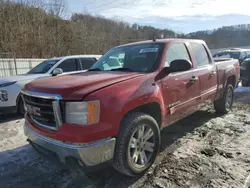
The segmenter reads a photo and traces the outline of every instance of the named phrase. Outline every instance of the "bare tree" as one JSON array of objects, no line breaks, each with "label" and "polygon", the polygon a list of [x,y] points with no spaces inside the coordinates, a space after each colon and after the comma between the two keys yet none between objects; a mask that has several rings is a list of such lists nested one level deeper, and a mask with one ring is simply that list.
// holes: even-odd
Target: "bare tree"
[{"label": "bare tree", "polygon": [[102,54],[112,47],[118,45],[125,43],[151,39],[155,34],[157,38],[166,37],[175,37],[200,38],[206,40],[210,47],[214,48],[232,46],[242,46],[247,45],[250,37],[250,25],[244,25],[224,27],[211,31],[203,31],[191,33],[187,35],[177,33],[168,29],[158,29],[148,26],[141,26],[137,24],[131,25],[123,21],[107,19],[101,16],[93,16],[87,13],[79,14],[73,14],[70,19],[66,19],[67,11],[67,5],[66,0],[55,0],[51,1],[45,0],[0,0],[0,52],[9,52],[16,53],[17,57],[37,57],[44,58],[54,56],[61,56],[71,54],[84,54],[95,53]]}]

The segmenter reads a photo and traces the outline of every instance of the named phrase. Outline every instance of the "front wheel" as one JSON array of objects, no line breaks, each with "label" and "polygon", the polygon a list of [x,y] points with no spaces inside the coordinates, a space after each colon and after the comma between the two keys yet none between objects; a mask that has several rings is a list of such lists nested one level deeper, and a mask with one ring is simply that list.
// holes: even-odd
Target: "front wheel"
[{"label": "front wheel", "polygon": [[214,107],[217,113],[221,113],[223,114],[227,113],[231,110],[233,102],[234,94],[234,87],[230,84],[229,83],[226,87],[222,98],[215,101],[214,103]]},{"label": "front wheel", "polygon": [[149,115],[144,113],[136,112],[130,114],[126,116],[122,122],[120,132],[117,139],[116,147],[113,161],[113,165],[115,169],[124,174],[131,176],[135,176],[140,175],[147,171],[150,166],[152,165],[155,160],[159,150],[160,146],[160,133],[158,125],[155,119]]}]

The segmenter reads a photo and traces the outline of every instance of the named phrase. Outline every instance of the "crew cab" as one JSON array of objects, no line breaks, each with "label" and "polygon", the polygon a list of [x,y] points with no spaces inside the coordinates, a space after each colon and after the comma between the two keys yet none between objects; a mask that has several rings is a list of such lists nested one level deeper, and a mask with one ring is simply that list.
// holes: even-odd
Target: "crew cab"
[{"label": "crew cab", "polygon": [[24,86],[26,84],[33,80],[54,76],[67,74],[81,71],[85,71],[93,65],[102,55],[79,55],[77,56],[68,56],[49,59],[42,62],[35,67],[26,74],[6,77],[0,77],[0,113],[14,113],[18,112],[22,114],[24,113],[23,103],[22,99],[20,95],[21,90]]},{"label": "crew cab", "polygon": [[46,153],[50,156],[54,156],[64,163],[69,163],[73,161],[87,170],[110,161],[114,168],[123,173],[130,176],[136,176],[145,172],[154,162],[160,147],[161,141],[160,131],[165,127],[189,115],[210,103],[214,104],[215,111],[222,114],[229,112],[232,106],[234,90],[239,79],[239,61],[235,59],[220,59],[215,63],[205,42],[201,40],[177,39],[159,39],[161,40],[146,41],[128,44],[113,48],[100,58],[87,72],[74,74],[34,81],[26,85],[22,92],[27,112],[25,118],[24,131],[31,145],[42,154]]}]

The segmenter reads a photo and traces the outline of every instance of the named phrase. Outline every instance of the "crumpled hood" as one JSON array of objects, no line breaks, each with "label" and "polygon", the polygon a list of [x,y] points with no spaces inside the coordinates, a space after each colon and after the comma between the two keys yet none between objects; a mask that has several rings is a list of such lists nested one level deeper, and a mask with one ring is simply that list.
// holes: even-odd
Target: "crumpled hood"
[{"label": "crumpled hood", "polygon": [[33,80],[41,77],[45,77],[48,75],[44,74],[22,74],[24,75],[19,75],[4,77],[0,77],[0,84],[4,84],[5,83],[17,81],[17,82],[22,81],[29,80]]},{"label": "crumpled hood", "polygon": [[53,94],[60,94],[64,99],[73,100],[79,100],[83,99],[83,97],[92,92],[116,83],[143,75],[143,74],[136,73],[118,72],[104,71],[92,72],[88,72],[82,73],[72,74],[61,76],[51,78],[47,78],[40,80],[31,82],[25,86],[25,90],[36,92],[46,93]]}]

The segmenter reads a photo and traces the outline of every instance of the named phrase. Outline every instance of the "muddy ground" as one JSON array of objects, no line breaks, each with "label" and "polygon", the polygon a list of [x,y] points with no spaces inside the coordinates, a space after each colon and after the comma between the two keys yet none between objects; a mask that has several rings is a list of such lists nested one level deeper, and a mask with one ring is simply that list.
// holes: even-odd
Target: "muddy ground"
[{"label": "muddy ground", "polygon": [[74,187],[78,188],[89,187],[152,187],[162,188],[166,187],[173,188],[186,187],[199,188],[207,187],[212,188],[225,187],[246,188],[250,186],[250,93],[236,93],[236,101],[232,112],[224,116],[217,116],[213,110],[206,109],[198,112],[164,129],[162,133],[162,137],[163,141],[162,150],[152,168],[143,176],[139,178],[130,178],[118,173],[111,168],[107,168],[87,176],[84,176],[79,170],[66,168],[58,163],[51,162],[41,157],[35,153],[26,141],[22,131],[23,119],[16,117],[12,117],[0,116],[0,188],[14,188],[19,187],[23,188],[44,187],[48,188],[53,187],[68,188]]}]

